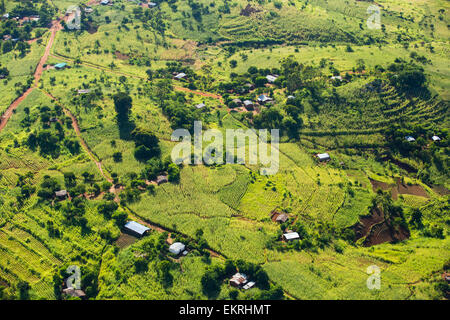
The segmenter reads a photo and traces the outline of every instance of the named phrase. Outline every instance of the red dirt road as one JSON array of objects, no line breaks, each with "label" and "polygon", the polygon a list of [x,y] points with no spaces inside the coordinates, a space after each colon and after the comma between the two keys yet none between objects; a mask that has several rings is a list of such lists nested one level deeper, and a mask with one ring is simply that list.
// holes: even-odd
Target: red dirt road
[{"label": "red dirt road", "polygon": [[45,50],[44,54],[41,58],[36,68],[34,75],[34,82],[33,86],[28,89],[18,98],[11,104],[5,112],[0,120],[0,131],[2,131],[6,125],[11,116],[12,116],[13,112],[28,95],[36,88],[44,70],[44,65],[49,57],[51,48],[52,48],[57,31],[61,30],[62,27],[59,21],[53,21],[50,29],[51,33],[50,37]]}]

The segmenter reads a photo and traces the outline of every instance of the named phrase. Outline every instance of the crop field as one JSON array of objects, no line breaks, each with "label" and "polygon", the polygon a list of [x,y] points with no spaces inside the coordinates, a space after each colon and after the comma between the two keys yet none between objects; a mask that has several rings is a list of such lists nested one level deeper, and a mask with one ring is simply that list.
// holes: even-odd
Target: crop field
[{"label": "crop field", "polygon": [[[375,2],[347,0],[220,0],[158,1],[154,7],[145,1],[116,0],[105,6],[98,1],[42,0],[0,2],[0,258],[0,300],[80,299],[64,292],[68,266],[80,267],[83,299],[114,300],[256,300],[279,299],[322,300],[448,300],[448,284],[441,275],[449,270],[449,100],[450,96],[449,3],[442,0],[382,0]],[[239,270],[257,283],[251,290],[230,286],[230,276]],[[379,29],[370,29],[367,24],[369,5],[377,5],[381,11]],[[380,268],[381,288],[368,288],[368,266]],[[248,136],[226,150],[229,129],[239,129]],[[69,6],[80,6],[80,29],[71,29]],[[130,220],[150,228],[139,238],[127,228]],[[199,150],[217,163],[187,163]],[[168,250],[174,242],[183,242],[186,252],[177,255]],[[172,154],[182,139],[187,145],[178,155]],[[298,238],[290,242],[284,234],[297,231]],[[260,129],[267,129],[271,135],[264,143]],[[194,132],[199,120],[203,130]],[[254,154],[258,162],[249,161]]]}]

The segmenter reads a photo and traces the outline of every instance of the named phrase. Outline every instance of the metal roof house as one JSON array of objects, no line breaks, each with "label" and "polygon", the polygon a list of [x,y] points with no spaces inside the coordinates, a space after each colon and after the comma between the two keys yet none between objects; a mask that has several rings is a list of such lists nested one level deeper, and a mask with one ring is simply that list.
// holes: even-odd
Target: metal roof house
[{"label": "metal roof house", "polygon": [[288,241],[289,241],[293,240],[298,239],[300,238],[298,233],[296,232],[291,232],[283,234],[283,240]]},{"label": "metal roof house", "polygon": [[185,251],[186,247],[183,243],[179,242],[174,242],[169,248],[169,252],[170,252],[178,256],[179,255]]},{"label": "metal roof house", "polygon": [[415,138],[411,136],[406,136],[405,139],[409,142],[414,142],[415,140]]},{"label": "metal roof house", "polygon": [[267,102],[272,101],[272,98],[269,97],[263,94],[264,95],[260,95],[258,98],[258,102],[262,103],[266,103]]},{"label": "metal roof house", "polygon": [[243,102],[245,107],[248,108],[252,108],[254,105],[252,101],[250,100],[246,100]]},{"label": "metal roof house", "polygon": [[278,77],[273,75],[267,75],[266,78],[268,81],[268,82],[273,83],[277,80]]},{"label": "metal roof house", "polygon": [[57,63],[59,64],[55,64],[54,67],[54,68],[60,70],[58,69],[63,69],[67,67],[67,63]]},{"label": "metal roof house", "polygon": [[174,79],[180,80],[185,78],[187,75],[184,73],[178,73],[178,74],[174,76]]},{"label": "metal roof house", "polygon": [[284,213],[283,213],[279,215],[278,215],[275,220],[276,222],[281,223],[285,223],[288,219],[288,215]]},{"label": "metal roof house", "polygon": [[134,221],[130,221],[126,223],[124,227],[124,231],[131,234],[136,236],[141,237],[147,234],[147,233],[150,229],[139,223]]},{"label": "metal roof house", "polygon": [[327,153],[321,153],[323,154],[318,154],[316,155],[320,162],[321,161],[327,161],[331,159],[329,154]]},{"label": "metal roof house", "polygon": [[109,0],[103,0],[99,3],[102,5],[108,5],[109,4]]},{"label": "metal roof house", "polygon": [[201,109],[205,107],[206,105],[203,103],[199,103],[201,104],[197,104],[195,107],[198,109]]},{"label": "metal roof house", "polygon": [[433,141],[441,141],[441,138],[438,136],[434,135],[432,138]]},{"label": "metal roof house", "polygon": [[338,80],[343,81],[343,80],[342,76],[338,75],[340,76],[333,76],[329,79],[334,80]]},{"label": "metal roof house", "polygon": [[242,287],[244,288],[242,289],[247,290],[255,286],[256,283],[252,281],[249,282]]},{"label": "metal roof house", "polygon": [[237,274],[233,275],[229,282],[230,285],[236,287],[241,287],[246,284],[248,280],[246,275],[242,273],[235,273]]},{"label": "metal roof house", "polygon": [[56,191],[55,194],[56,197],[59,198],[66,198],[68,196],[68,192],[65,190],[59,190],[61,191]]}]

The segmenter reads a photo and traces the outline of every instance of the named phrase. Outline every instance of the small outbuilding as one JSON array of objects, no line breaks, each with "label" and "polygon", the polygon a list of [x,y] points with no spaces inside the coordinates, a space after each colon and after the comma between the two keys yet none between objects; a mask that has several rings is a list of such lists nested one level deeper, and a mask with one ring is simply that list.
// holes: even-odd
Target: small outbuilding
[{"label": "small outbuilding", "polygon": [[138,237],[142,237],[146,235],[150,229],[150,228],[147,227],[137,222],[133,221],[130,221],[126,223],[124,227],[124,231],[130,234]]},{"label": "small outbuilding", "polygon": [[244,291],[245,290],[246,290],[250,289],[255,286],[256,283],[252,281],[251,281],[247,283],[243,286]]},{"label": "small outbuilding", "polygon": [[68,196],[68,192],[65,190],[58,190],[60,191],[56,191],[55,194],[56,198],[61,199],[66,199]]},{"label": "small outbuilding", "polygon": [[290,232],[283,234],[283,236],[282,237],[284,241],[290,241],[295,240],[300,238],[298,233],[296,232]]},{"label": "small outbuilding", "polygon": [[405,139],[409,142],[414,142],[415,140],[415,138],[411,136],[406,136]]},{"label": "small outbuilding", "polygon": [[437,141],[441,141],[441,138],[438,136],[434,135],[432,138],[432,140],[436,142]]},{"label": "small outbuilding", "polygon": [[179,80],[185,79],[187,75],[184,73],[179,73],[175,75],[174,78],[174,79]]},{"label": "small outbuilding", "polygon": [[168,176],[166,175],[159,175],[157,178],[156,183],[157,181],[157,185],[161,185],[161,184],[169,182],[168,181]]},{"label": "small outbuilding", "polygon": [[184,254],[186,247],[183,243],[179,242],[174,242],[169,248],[169,252],[177,256],[183,253]]},{"label": "small outbuilding", "polygon": [[67,63],[57,63],[59,64],[55,64],[54,67],[54,68],[58,70],[65,69],[67,67]]},{"label": "small outbuilding", "polygon": [[201,104],[197,104],[195,107],[198,109],[201,109],[205,107],[206,105],[203,103],[199,103]]}]

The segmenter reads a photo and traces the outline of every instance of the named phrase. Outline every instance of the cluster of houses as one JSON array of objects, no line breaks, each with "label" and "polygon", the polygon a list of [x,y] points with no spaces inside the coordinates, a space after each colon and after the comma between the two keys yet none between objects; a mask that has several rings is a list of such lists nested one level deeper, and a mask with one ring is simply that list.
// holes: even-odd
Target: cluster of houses
[{"label": "cluster of houses", "polygon": [[9,13],[5,13],[0,17],[2,21],[3,20],[7,20],[9,19],[17,21],[21,25],[25,23],[37,22],[40,20],[40,16],[38,15],[32,15],[21,18],[18,17],[10,18],[10,14]]},{"label": "cluster of houses", "polygon": [[[147,227],[135,221],[128,221],[124,226],[122,230],[128,234],[129,234],[138,238],[141,238],[148,234],[150,228]],[[179,256],[186,256],[188,253],[188,249],[187,251],[186,245],[180,242],[176,242],[172,244],[171,244],[169,248],[169,252],[178,257]]]},{"label": "cluster of houses", "polygon": [[248,277],[245,274],[241,273],[237,273],[233,275],[229,281],[229,284],[234,287],[239,288],[243,288],[241,289],[247,290],[255,286],[256,283],[252,281],[248,281]]},{"label": "cluster of houses", "polygon": [[[432,141],[436,142],[441,141],[441,138],[439,136],[435,135],[431,137]],[[416,141],[414,137],[410,136],[406,136],[405,139],[408,142],[414,142]]]}]

